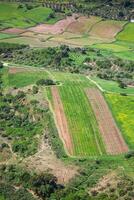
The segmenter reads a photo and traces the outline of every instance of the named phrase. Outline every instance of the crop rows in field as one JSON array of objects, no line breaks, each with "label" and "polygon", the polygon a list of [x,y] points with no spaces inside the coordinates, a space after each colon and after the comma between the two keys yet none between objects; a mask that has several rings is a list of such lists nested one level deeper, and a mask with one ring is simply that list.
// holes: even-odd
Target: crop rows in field
[{"label": "crop rows in field", "polygon": [[64,110],[68,124],[69,132],[71,135],[74,151],[74,156],[95,156],[105,154],[105,149],[102,140],[101,136],[98,129],[96,120],[89,103],[87,98],[84,92],[84,88],[90,85],[85,81],[83,80],[80,82],[76,82],[78,81],[72,82],[67,82],[62,86],[58,88],[61,99],[63,104]]},{"label": "crop rows in field", "polygon": [[106,146],[106,150],[108,154],[112,154],[114,155],[126,152],[128,151],[128,148],[114,120],[106,102],[100,91],[97,89],[92,89],[94,88],[86,90],[86,93],[88,97],[94,112],[99,126],[100,131],[102,135],[104,142]]}]

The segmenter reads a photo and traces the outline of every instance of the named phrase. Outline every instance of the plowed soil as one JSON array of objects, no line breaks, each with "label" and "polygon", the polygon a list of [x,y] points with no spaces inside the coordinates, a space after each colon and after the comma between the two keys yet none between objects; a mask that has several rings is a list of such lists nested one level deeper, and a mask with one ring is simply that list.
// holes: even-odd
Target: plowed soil
[{"label": "plowed soil", "polygon": [[76,21],[75,16],[76,15],[72,15],[74,16],[68,17],[65,19],[59,21],[53,25],[46,24],[42,24],[35,27],[29,28],[29,30],[37,33],[41,33],[50,34],[48,33],[53,34],[58,34],[63,33],[66,29],[71,23]]},{"label": "plowed soil", "polygon": [[73,147],[70,134],[69,131],[67,122],[66,117],[64,111],[63,105],[61,100],[60,97],[58,90],[56,86],[54,86],[51,88],[52,96],[53,96],[54,108],[55,116],[58,128],[59,135],[62,140],[64,144],[65,149],[67,149],[68,153],[71,155],[73,155]]},{"label": "plowed soil", "polygon": [[0,32],[3,32],[1,33],[14,34],[20,34],[25,32],[26,30],[25,29],[13,28],[9,28],[7,29],[6,29]]},{"label": "plowed soil", "polygon": [[107,104],[104,98],[101,93],[98,89],[92,89],[94,88],[86,90],[86,93],[96,117],[99,127],[99,129],[102,135],[102,137],[106,146],[106,150],[108,154],[112,154],[114,155],[124,153],[128,151],[128,148],[114,120]]}]

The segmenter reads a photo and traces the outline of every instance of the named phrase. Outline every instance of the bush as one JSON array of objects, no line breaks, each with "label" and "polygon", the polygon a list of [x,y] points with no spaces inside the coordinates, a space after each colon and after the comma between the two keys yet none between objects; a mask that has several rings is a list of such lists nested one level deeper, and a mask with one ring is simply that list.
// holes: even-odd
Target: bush
[{"label": "bush", "polygon": [[128,159],[132,157],[134,157],[134,151],[129,151],[126,155],[125,153],[125,158]]},{"label": "bush", "polygon": [[32,90],[33,94],[37,94],[38,92],[38,87],[37,86],[33,86]]},{"label": "bush", "polygon": [[56,84],[53,80],[49,79],[41,79],[37,81],[36,84],[39,85],[47,85],[45,86],[54,85]]}]

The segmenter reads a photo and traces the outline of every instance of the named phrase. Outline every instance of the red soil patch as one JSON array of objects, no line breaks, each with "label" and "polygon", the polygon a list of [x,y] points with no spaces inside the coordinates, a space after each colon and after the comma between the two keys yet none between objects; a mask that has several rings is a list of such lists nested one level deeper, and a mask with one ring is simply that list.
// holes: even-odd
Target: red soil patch
[{"label": "red soil patch", "polygon": [[68,17],[65,19],[59,21],[53,25],[46,24],[42,24],[32,28],[29,28],[29,30],[37,33],[41,33],[50,34],[48,33],[55,34],[59,34],[64,32],[69,25],[70,24],[75,21],[76,21],[75,16],[76,15],[72,15],[74,16]]},{"label": "red soil patch", "polygon": [[112,154],[114,155],[122,153],[128,152],[128,148],[114,120],[107,104],[104,98],[101,93],[98,89],[88,89],[86,92],[88,98],[90,102],[96,117],[99,127],[99,129],[102,135],[102,137],[106,146],[106,150],[108,154]]},{"label": "red soil patch", "polygon": [[14,74],[22,72],[30,71],[30,69],[23,68],[19,67],[11,67],[13,68],[9,68],[9,72],[10,74]]},{"label": "red soil patch", "polygon": [[68,128],[68,126],[66,118],[64,111],[64,110],[57,87],[55,86],[54,85],[51,89],[52,94],[53,98],[54,106],[54,110],[56,119],[59,132],[59,135],[60,137],[63,141],[65,147],[71,156],[73,153],[73,148],[71,139],[70,134]]},{"label": "red soil patch", "polygon": [[26,30],[25,29],[13,28],[8,28],[10,29],[6,29],[0,32],[3,32],[1,33],[14,34],[20,34],[25,32]]}]

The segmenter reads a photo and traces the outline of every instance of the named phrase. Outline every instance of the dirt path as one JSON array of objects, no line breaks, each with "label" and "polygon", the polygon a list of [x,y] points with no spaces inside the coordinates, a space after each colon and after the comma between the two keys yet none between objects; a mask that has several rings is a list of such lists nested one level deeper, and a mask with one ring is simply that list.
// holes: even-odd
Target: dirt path
[{"label": "dirt path", "polygon": [[70,155],[73,155],[73,146],[71,138],[69,131],[67,122],[66,117],[64,111],[64,110],[57,87],[55,86],[54,85],[51,89],[52,94],[53,98],[54,106],[55,117],[57,122],[58,127],[59,135],[62,140],[64,144],[65,149],[67,149],[67,150]]},{"label": "dirt path", "polygon": [[99,127],[99,129],[102,135],[102,137],[106,146],[106,150],[108,154],[112,154],[114,155],[124,153],[128,151],[128,148],[114,120],[106,102],[100,91],[98,89],[92,88],[85,91],[90,102],[96,117]]}]

